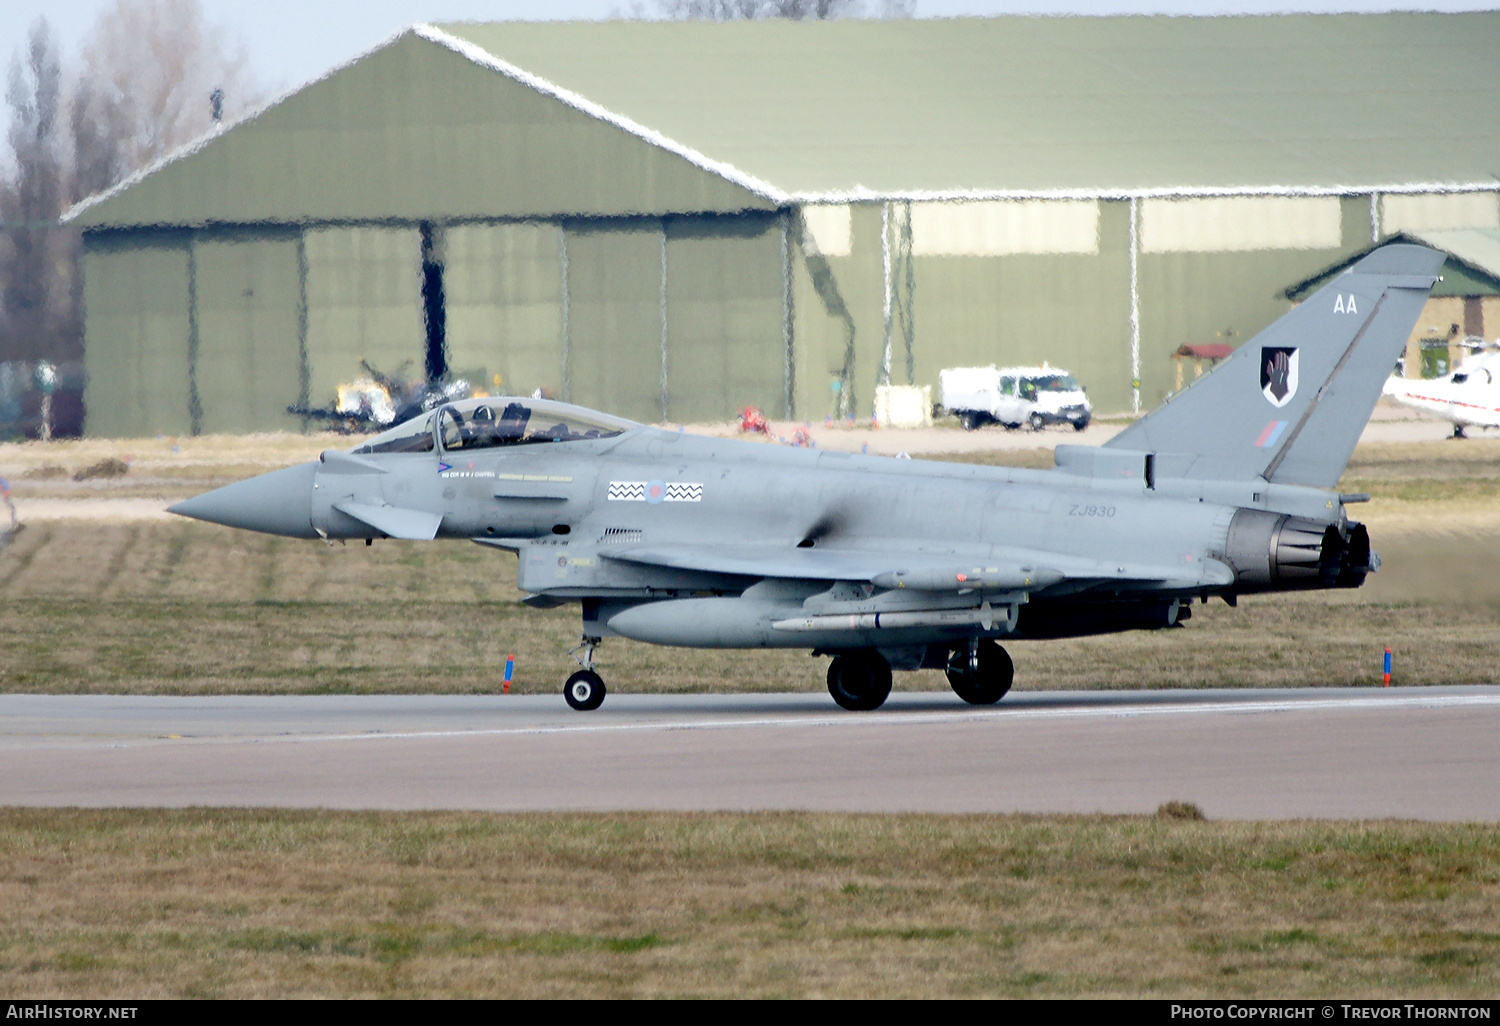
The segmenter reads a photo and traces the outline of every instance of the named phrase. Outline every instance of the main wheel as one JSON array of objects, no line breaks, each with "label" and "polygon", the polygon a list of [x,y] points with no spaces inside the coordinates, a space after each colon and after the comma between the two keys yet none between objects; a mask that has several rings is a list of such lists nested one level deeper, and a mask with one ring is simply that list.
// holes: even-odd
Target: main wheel
[{"label": "main wheel", "polygon": [[978,642],[977,657],[977,669],[971,668],[967,645],[956,649],[950,655],[946,674],[951,686],[956,694],[967,703],[979,705],[995,704],[1009,691],[1014,677],[1014,664],[1005,649],[991,639],[983,639]]},{"label": "main wheel", "polygon": [[967,431],[973,431],[980,427],[981,422],[977,414],[970,412],[964,412],[959,417],[960,423],[963,429]]},{"label": "main wheel", "polygon": [[1038,413],[1034,413],[1030,415],[1029,422],[1030,426],[1033,431],[1039,431],[1043,429],[1045,425],[1045,421],[1042,415]]},{"label": "main wheel", "polygon": [[1091,418],[1086,417],[1072,423],[1076,432],[1081,432],[1087,429],[1091,421]]},{"label": "main wheel", "polygon": [[892,686],[892,675],[889,663],[877,652],[871,650],[834,657],[829,667],[827,677],[828,689],[835,702],[845,709],[853,711],[867,711],[879,708],[888,697]]},{"label": "main wheel", "polygon": [[564,696],[569,706],[578,711],[589,711],[599,708],[606,696],[606,689],[602,678],[596,673],[590,670],[580,670],[569,677],[564,687]]}]

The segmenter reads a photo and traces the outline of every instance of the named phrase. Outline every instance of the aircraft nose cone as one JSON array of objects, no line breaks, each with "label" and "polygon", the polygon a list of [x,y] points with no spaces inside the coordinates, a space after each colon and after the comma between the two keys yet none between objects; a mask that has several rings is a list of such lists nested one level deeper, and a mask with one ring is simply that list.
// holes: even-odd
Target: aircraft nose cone
[{"label": "aircraft nose cone", "polygon": [[306,463],[235,483],[170,506],[168,512],[217,524],[271,534],[303,538],[318,537],[311,524],[312,490],[318,463]]}]

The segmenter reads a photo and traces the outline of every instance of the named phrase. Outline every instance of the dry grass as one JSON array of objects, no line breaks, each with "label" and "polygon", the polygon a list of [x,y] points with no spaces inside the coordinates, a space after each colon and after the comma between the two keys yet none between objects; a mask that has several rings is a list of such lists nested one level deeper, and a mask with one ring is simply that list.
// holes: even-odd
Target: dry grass
[{"label": "dry grass", "polygon": [[[542,612],[519,605],[513,557],[471,545],[382,542],[370,548],[278,539],[188,522],[100,526],[62,522],[35,524],[0,554],[0,691],[59,693],[170,693],[491,692],[508,654],[517,656],[517,693],[552,692],[572,668],[565,653],[579,633],[575,606]],[[1360,685],[1377,681],[1383,646],[1396,649],[1397,681],[1411,685],[1493,682],[1500,651],[1500,550],[1474,539],[1495,536],[1500,515],[1456,513],[1466,532],[1434,529],[1404,513],[1374,527],[1387,567],[1358,592],[1248,597],[1234,610],[1215,600],[1198,607],[1185,629],[1064,640],[1008,643],[1017,664],[1017,687],[1131,688],[1150,687]],[[801,651],[738,652],[667,649],[615,639],[602,648],[602,666],[613,691],[662,692],[821,690],[826,663]],[[898,677],[902,689],[946,689],[941,673],[927,671]]]},{"label": "dry grass", "polygon": [[[87,439],[46,442],[0,443],[0,478],[7,478],[17,498],[137,497],[175,500],[274,469],[314,459],[325,449],[351,447],[357,439],[328,433],[306,435],[285,433],[236,436],[163,437],[152,439]],[[115,462],[129,470],[107,479],[88,474],[91,469]]]},{"label": "dry grass", "polygon": [[867,816],[828,814],[383,814],[221,810],[149,811],[0,810],[0,991],[10,996],[220,997],[317,996],[1249,996],[1488,997],[1500,986],[1500,827],[1395,823],[1219,823],[1159,817]]}]

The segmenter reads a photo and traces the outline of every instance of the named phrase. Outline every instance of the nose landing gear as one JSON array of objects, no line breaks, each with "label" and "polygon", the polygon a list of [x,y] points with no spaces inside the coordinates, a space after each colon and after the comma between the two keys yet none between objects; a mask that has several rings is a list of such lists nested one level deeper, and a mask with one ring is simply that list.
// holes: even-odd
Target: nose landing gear
[{"label": "nose landing gear", "polygon": [[594,669],[594,651],[602,639],[583,635],[580,644],[569,652],[582,668],[570,676],[564,686],[564,697],[570,707],[579,711],[589,711],[599,708],[606,696],[606,687],[601,677]]},{"label": "nose landing gear", "polygon": [[972,639],[966,644],[956,648],[951,652],[946,670],[948,680],[955,693],[967,703],[986,706],[998,702],[1010,689],[1014,674],[1013,662],[1004,648],[991,639]]}]

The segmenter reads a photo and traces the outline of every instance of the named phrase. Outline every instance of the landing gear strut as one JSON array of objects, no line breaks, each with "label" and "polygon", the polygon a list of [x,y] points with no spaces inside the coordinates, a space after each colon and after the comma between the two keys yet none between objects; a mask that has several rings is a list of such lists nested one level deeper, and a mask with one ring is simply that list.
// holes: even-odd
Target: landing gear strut
[{"label": "landing gear strut", "polygon": [[1010,689],[1014,674],[1013,662],[1004,648],[991,639],[973,639],[951,651],[946,671],[950,685],[958,696],[970,704],[987,705],[997,703]]},{"label": "landing gear strut", "polygon": [[892,686],[892,673],[890,665],[876,650],[870,649],[844,653],[834,658],[829,667],[827,677],[828,689],[835,702],[845,709],[853,711],[869,711],[880,707],[888,697]]},{"label": "landing gear strut", "polygon": [[606,696],[606,687],[601,677],[594,670],[594,651],[602,639],[585,635],[581,639],[581,644],[568,652],[582,668],[568,678],[564,686],[564,696],[569,706],[578,711],[589,711],[599,708]]}]

